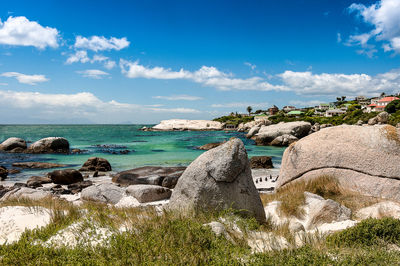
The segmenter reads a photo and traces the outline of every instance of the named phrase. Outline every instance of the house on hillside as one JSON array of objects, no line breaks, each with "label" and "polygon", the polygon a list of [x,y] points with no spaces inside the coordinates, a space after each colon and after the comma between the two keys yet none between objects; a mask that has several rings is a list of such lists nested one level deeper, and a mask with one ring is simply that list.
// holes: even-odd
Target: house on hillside
[{"label": "house on hillside", "polygon": [[373,101],[371,98],[371,104],[367,106],[366,111],[369,112],[377,112],[384,111],[385,107],[391,102],[395,100],[397,100],[400,98],[391,96],[389,97],[384,97],[380,99],[376,100],[376,98],[375,97]]},{"label": "house on hillside", "polygon": [[363,96],[356,96],[355,98],[355,102],[356,100],[358,102],[367,100],[367,97]]},{"label": "house on hillside", "polygon": [[341,115],[346,113],[346,111],[341,109],[330,109],[325,112],[325,117],[330,117],[338,115]]},{"label": "house on hillside", "polygon": [[296,110],[296,107],[292,106],[285,106],[281,109],[285,112],[288,113],[288,112]]},{"label": "house on hillside", "polygon": [[297,117],[303,114],[305,112],[303,112],[299,110],[294,110],[289,112],[288,111],[287,116],[295,116]]},{"label": "house on hillside", "polygon": [[268,113],[271,115],[274,115],[279,112],[279,108],[275,105],[274,106],[268,109]]}]

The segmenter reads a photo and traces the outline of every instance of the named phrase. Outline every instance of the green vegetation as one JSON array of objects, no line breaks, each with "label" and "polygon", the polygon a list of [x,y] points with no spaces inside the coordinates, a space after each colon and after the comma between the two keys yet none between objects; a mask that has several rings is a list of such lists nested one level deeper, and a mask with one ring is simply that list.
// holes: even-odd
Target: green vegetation
[{"label": "green vegetation", "polygon": [[[388,249],[387,244],[398,244],[400,237],[400,221],[393,219],[369,220],[325,239],[321,238],[300,248],[291,248],[284,250],[253,254],[244,239],[234,238],[234,243],[223,236],[216,236],[210,228],[202,225],[223,216],[228,221],[234,221],[242,231],[257,230],[282,234],[283,228],[275,229],[269,224],[260,225],[253,219],[244,219],[237,216],[231,211],[215,214],[203,214],[195,216],[184,216],[166,211],[160,214],[152,208],[132,208],[118,209],[101,204],[87,203],[79,207],[63,202],[46,200],[38,202],[29,201],[21,202],[5,202],[0,206],[15,205],[24,205],[35,209],[37,205],[50,208],[54,214],[51,223],[43,228],[25,232],[18,242],[0,246],[0,264],[5,265],[143,265],[308,265],[387,264],[392,265],[400,263],[400,251]],[[111,228],[114,234],[105,245],[92,246],[88,245],[79,245],[75,247],[55,247],[40,244],[56,233],[55,228],[60,229],[78,221],[90,218],[91,223],[83,223],[84,228],[98,226]],[[344,193],[330,177],[324,177],[313,183],[309,183],[296,189],[307,189],[328,197],[337,197]],[[125,231],[118,230],[121,226],[126,227]],[[322,186],[322,182],[327,182],[327,186]],[[361,245],[354,245],[360,241]]]},{"label": "green vegetation", "polygon": [[396,113],[398,111],[400,111],[400,100],[395,100],[391,102],[385,107],[385,111],[389,113],[389,114]]},{"label": "green vegetation", "polygon": [[353,227],[348,229],[341,232],[338,232],[332,235],[328,236],[327,241],[328,244],[338,247],[352,247],[356,246],[360,247],[377,246],[384,244],[391,244],[400,245],[400,220],[392,218],[388,218],[376,219],[370,218],[360,222],[360,223]]},{"label": "green vegetation", "polygon": [[213,120],[213,121],[217,121],[223,123],[228,123],[237,126],[241,123],[245,123],[250,122],[254,120],[254,116],[243,116],[239,114],[238,115],[232,114],[228,116],[224,116],[214,119]]}]

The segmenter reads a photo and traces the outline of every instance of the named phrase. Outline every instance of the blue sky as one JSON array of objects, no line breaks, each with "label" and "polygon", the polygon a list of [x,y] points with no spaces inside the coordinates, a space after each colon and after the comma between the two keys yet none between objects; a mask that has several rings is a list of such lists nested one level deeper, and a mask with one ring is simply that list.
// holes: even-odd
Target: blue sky
[{"label": "blue sky", "polygon": [[400,0],[364,1],[298,1],[108,1],[8,1],[0,6],[0,123],[156,123],[163,119],[177,118],[194,119],[210,119],[233,111],[244,112],[248,104],[255,109],[265,109],[274,104],[281,107],[287,105],[306,106],[333,100],[338,96],[345,95],[350,98],[359,95],[374,96],[382,92],[395,93],[400,91]]}]

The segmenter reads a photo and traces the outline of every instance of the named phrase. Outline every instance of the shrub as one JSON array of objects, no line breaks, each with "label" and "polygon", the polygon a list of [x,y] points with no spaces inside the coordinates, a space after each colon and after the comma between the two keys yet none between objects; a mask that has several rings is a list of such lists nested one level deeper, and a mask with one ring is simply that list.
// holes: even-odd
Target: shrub
[{"label": "shrub", "polygon": [[388,218],[376,219],[370,218],[360,222],[360,223],[355,226],[328,236],[327,241],[328,244],[333,246],[340,247],[349,247],[358,246],[365,247],[373,245],[379,245],[383,243],[400,244],[400,220],[392,218]]}]

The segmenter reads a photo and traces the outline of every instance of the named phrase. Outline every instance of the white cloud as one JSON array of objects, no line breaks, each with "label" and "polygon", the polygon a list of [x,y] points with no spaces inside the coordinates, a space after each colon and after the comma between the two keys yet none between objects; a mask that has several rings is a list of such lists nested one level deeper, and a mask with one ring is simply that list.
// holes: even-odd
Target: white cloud
[{"label": "white cloud", "polygon": [[337,33],[337,43],[341,43],[342,41],[341,33]]},{"label": "white cloud", "polygon": [[246,62],[243,64],[249,67],[253,70],[257,69],[256,68],[256,65],[254,64],[248,63],[250,62]]},{"label": "white cloud", "polygon": [[12,45],[19,46],[33,46],[39,49],[44,49],[47,47],[58,48],[58,30],[54,28],[44,27],[34,21],[29,21],[25,16],[13,17],[11,16],[3,23],[2,23],[0,19],[0,44]]},{"label": "white cloud", "polygon": [[349,12],[354,12],[363,19],[365,23],[372,25],[375,28],[369,32],[350,36],[349,42],[360,45],[368,50],[374,48],[374,46],[367,46],[369,40],[373,38],[377,41],[383,41],[383,46],[385,51],[394,51],[400,54],[400,5],[400,1],[396,0],[382,0],[368,6],[361,4],[357,4],[353,3],[349,8]]},{"label": "white cloud", "polygon": [[89,38],[84,37],[80,36],[77,36],[76,39],[74,46],[77,49],[86,49],[91,50],[97,52],[97,51],[112,50],[120,50],[129,46],[130,42],[128,41],[126,37],[120,38],[118,38],[112,37],[108,39],[103,36],[93,36]]},{"label": "white cloud", "polygon": [[107,69],[111,69],[115,67],[116,66],[116,62],[111,60],[107,60],[104,64],[104,67]]},{"label": "white cloud", "polygon": [[121,70],[124,75],[129,78],[136,78],[159,79],[180,79],[187,78],[190,73],[182,69],[177,72],[173,71],[170,69],[166,69],[162,67],[147,68],[147,67],[140,65],[138,61],[132,62],[121,59],[120,64]]},{"label": "white cloud", "polygon": [[173,95],[169,96],[154,96],[151,98],[167,100],[172,101],[176,101],[180,100],[187,101],[194,101],[203,99],[203,98],[198,96],[184,95]]},{"label": "white cloud", "polygon": [[140,105],[127,103],[121,103],[115,100],[103,101],[93,94],[88,92],[81,92],[73,94],[51,94],[35,92],[21,92],[0,90],[0,121],[15,123],[28,123],[34,121],[56,123],[62,123],[66,121],[74,123],[119,123],[122,121],[130,121],[133,119],[142,123],[159,121],[161,117],[166,118],[163,114],[181,114],[184,116],[188,114],[201,114],[198,110],[186,108],[164,108],[148,107]]},{"label": "white cloud", "polygon": [[82,71],[78,71],[76,72],[80,74],[84,77],[96,79],[102,79],[104,77],[109,75],[109,73],[100,70],[94,69],[89,69],[87,70]]},{"label": "white cloud", "polygon": [[213,104],[212,103],[211,107],[216,108],[246,108],[249,106],[250,106],[254,109],[255,108],[262,108],[266,109],[268,108],[270,104],[267,102],[256,103],[244,102],[231,102],[231,103]]},{"label": "white cloud", "polygon": [[81,50],[77,51],[76,50],[75,54],[70,55],[67,59],[66,64],[70,64],[78,62],[85,63],[90,61],[90,60],[87,54],[87,51]]},{"label": "white cloud", "polygon": [[49,80],[48,78],[47,78],[43,75],[28,75],[16,72],[4,72],[6,73],[2,73],[1,76],[6,77],[12,77],[17,79],[18,81],[19,82],[24,84],[35,85],[38,83],[45,82]]}]

